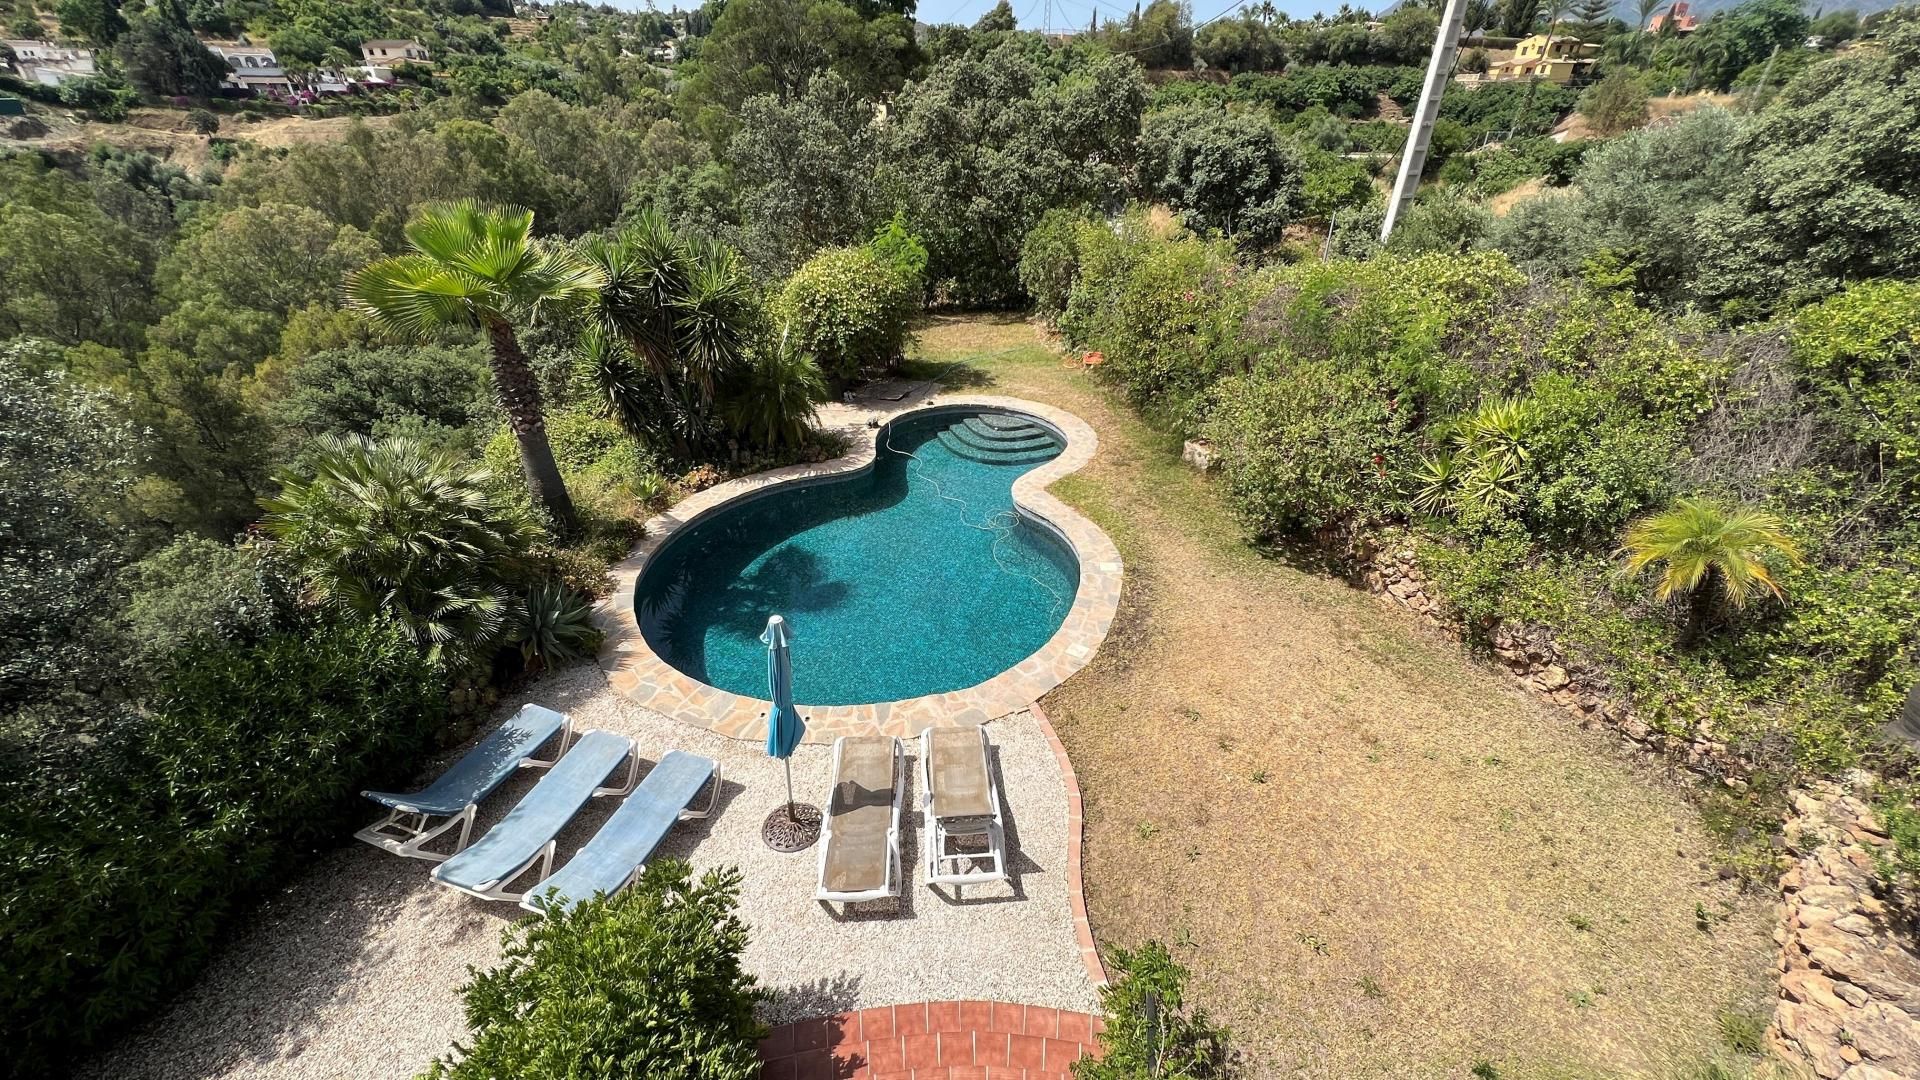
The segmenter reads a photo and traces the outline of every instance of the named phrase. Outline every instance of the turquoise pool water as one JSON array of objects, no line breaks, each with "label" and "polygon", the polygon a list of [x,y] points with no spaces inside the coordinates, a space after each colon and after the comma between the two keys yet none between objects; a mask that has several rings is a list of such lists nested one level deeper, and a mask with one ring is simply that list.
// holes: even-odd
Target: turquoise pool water
[{"label": "turquoise pool water", "polygon": [[884,431],[874,468],[852,477],[780,490],[716,512],[679,533],[649,564],[635,591],[642,634],[658,654],[686,674],[727,691],[766,697],[766,650],[758,639],[770,614],[781,614],[790,626],[796,699],[806,705],[867,704],[950,691],[981,683],[1032,654],[1058,629],[1073,601],[1079,575],[1077,559],[1060,538],[1014,513],[1010,488],[1017,477],[1058,454],[1062,444],[1052,431],[1017,415],[941,411],[902,419]]}]

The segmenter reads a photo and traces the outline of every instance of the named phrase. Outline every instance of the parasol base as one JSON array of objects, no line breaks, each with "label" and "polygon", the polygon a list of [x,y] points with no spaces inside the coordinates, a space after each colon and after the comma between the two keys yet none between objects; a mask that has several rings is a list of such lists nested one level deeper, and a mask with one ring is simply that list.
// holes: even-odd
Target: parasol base
[{"label": "parasol base", "polygon": [[783,804],[776,807],[763,822],[762,838],[769,848],[782,853],[799,852],[813,845],[820,835],[822,816],[819,808],[803,803]]}]

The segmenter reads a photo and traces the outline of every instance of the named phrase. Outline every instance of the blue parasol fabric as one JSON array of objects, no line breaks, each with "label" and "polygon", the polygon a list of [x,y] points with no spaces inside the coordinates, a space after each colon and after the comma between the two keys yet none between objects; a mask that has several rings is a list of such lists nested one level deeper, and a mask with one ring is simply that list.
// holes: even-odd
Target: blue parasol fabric
[{"label": "blue parasol fabric", "polygon": [[765,631],[760,639],[768,648],[768,667],[769,695],[772,705],[768,718],[767,752],[772,757],[785,760],[790,757],[804,736],[805,724],[794,704],[788,630],[783,618],[777,614],[770,617]]}]

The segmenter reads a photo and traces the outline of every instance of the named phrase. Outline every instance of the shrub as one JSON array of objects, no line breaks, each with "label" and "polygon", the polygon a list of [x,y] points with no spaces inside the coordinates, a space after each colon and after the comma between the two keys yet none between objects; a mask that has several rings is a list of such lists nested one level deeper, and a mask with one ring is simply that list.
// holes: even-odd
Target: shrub
[{"label": "shrub", "polygon": [[209,110],[202,108],[192,108],[187,111],[186,120],[189,128],[200,135],[211,135],[217,132],[219,128],[219,117]]},{"label": "shrub", "polygon": [[804,443],[817,414],[816,405],[828,397],[825,377],[813,356],[796,349],[787,334],[775,342],[758,345],[749,365],[741,372],[736,388],[729,392],[723,413],[730,430],[747,445],[764,448],[798,447]]},{"label": "shrub", "polygon": [[130,656],[142,667],[158,667],[180,650],[204,641],[253,642],[274,631],[289,628],[295,612],[295,587],[290,569],[261,545],[232,547],[199,537],[183,537],[131,567],[126,581],[131,594],[124,610]]},{"label": "shrub", "polygon": [[281,475],[281,495],[261,502],[268,511],[262,525],[280,542],[323,604],[364,614],[390,616],[433,657],[445,656],[458,667],[486,658],[505,630],[516,605],[510,583],[525,577],[524,559],[539,530],[492,493],[485,470],[462,466],[411,441],[326,437],[314,454],[311,475],[289,472]]},{"label": "shrub", "polygon": [[1189,972],[1175,961],[1163,944],[1149,942],[1136,951],[1115,948],[1108,956],[1108,966],[1118,977],[1099,992],[1107,1023],[1098,1038],[1103,1051],[1098,1058],[1083,1058],[1073,1065],[1074,1080],[1134,1080],[1150,1076],[1160,1080],[1223,1080],[1240,1074],[1227,1027],[1214,1024],[1202,1008],[1188,1006],[1184,995]]},{"label": "shrub", "polygon": [[592,657],[603,636],[591,620],[592,600],[557,580],[533,586],[525,598],[511,637],[512,643],[518,646],[525,664],[531,670],[544,669]]},{"label": "shrub", "polygon": [[458,1057],[437,1061],[425,1075],[436,1080],[570,1080],[589,1067],[593,1076],[608,1078],[700,1077],[704,1080],[752,1080],[761,1074],[756,1044],[765,1030],[753,1017],[754,1005],[766,996],[739,962],[749,931],[735,912],[740,876],[738,869],[710,869],[696,884],[686,863],[663,859],[649,865],[635,883],[612,898],[594,897],[573,908],[522,922],[503,931],[503,961],[497,968],[476,975],[463,991],[473,1038]]},{"label": "shrub", "polygon": [[1646,87],[1626,68],[1617,68],[1583,92],[1579,100],[1579,109],[1595,132],[1603,136],[1614,135],[1644,124],[1648,116],[1648,93]]},{"label": "shrub", "polygon": [[1034,303],[1037,312],[1050,319],[1059,317],[1066,309],[1079,268],[1079,233],[1089,222],[1089,216],[1082,210],[1056,207],[1045,212],[1023,242],[1018,270],[1020,283]]},{"label": "shrub", "polygon": [[404,635],[388,625],[342,620],[243,644],[208,642],[177,655],[146,718],[118,741],[94,747],[89,774],[50,800],[15,780],[0,786],[0,891],[10,899],[0,910],[0,958],[10,974],[0,985],[0,1017],[16,1039],[9,1045],[17,1075],[49,1075],[64,1061],[118,1031],[192,977],[241,903],[276,880],[297,854],[318,843],[333,842],[361,808],[356,792],[401,783],[416,771],[445,710],[445,680]]},{"label": "shrub", "polygon": [[1183,231],[1163,238],[1151,220],[1136,214],[1127,219],[1118,238],[1094,226],[1081,230],[1081,270],[1060,325],[1072,343],[1105,353],[1102,377],[1119,381],[1132,404],[1187,430],[1193,422],[1193,411],[1212,382],[1242,367],[1235,333],[1254,291],[1249,278],[1233,267],[1231,246],[1221,241],[1203,241]]},{"label": "shrub", "polygon": [[1257,370],[1254,374],[1227,379],[1216,387],[1202,432],[1215,448],[1225,488],[1237,516],[1258,537],[1275,537],[1344,526],[1382,517],[1398,503],[1388,465],[1406,452],[1389,390],[1375,374],[1340,363],[1320,361]]},{"label": "shrub", "polygon": [[870,247],[826,249],[807,261],[785,284],[774,303],[774,314],[799,351],[815,355],[827,376],[842,383],[856,378],[863,370],[892,366],[902,357],[909,337],[908,321],[916,304],[917,287]]}]

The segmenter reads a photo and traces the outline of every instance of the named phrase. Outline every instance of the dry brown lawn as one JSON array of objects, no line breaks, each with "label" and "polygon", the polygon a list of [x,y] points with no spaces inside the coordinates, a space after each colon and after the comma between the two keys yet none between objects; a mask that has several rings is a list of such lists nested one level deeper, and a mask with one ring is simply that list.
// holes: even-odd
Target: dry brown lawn
[{"label": "dry brown lawn", "polygon": [[1175,449],[1046,349],[1033,327],[1014,319],[934,319],[920,340],[929,373],[969,355],[974,384],[1067,407],[1094,425],[1103,443],[1094,465],[1054,489],[1110,530],[1128,563],[1120,620],[1093,664],[1043,701],[1073,758],[1087,801],[1086,883],[1091,921],[1103,947],[1161,939],[1194,971],[1200,1001],[1233,1028],[1253,1076],[1372,1077],[1700,1076],[1709,1059],[1747,1066],[1729,1055],[1722,1026],[1760,1011],[1770,994],[1772,903],[1719,879],[1716,848],[1684,790],[1605,733],[1583,730],[1364,592],[1247,548],[1215,493],[1178,462]]}]

